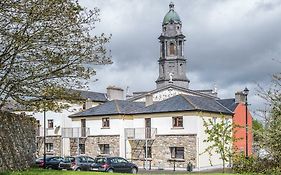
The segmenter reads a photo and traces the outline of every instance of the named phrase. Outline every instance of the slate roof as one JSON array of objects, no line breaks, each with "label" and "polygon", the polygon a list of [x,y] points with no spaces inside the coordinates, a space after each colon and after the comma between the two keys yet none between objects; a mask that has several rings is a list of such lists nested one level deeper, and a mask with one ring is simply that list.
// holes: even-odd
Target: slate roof
[{"label": "slate roof", "polygon": [[69,116],[70,118],[74,117],[87,116],[98,116],[111,115],[124,114],[128,114],[132,111],[135,111],[145,107],[145,104],[142,102],[133,102],[122,100],[113,100],[97,106],[93,107],[89,109]]},{"label": "slate roof", "polygon": [[82,99],[84,100],[89,99],[93,101],[100,102],[104,102],[108,101],[107,97],[105,93],[93,92],[93,91],[77,90],[70,90],[73,91],[75,93],[79,93]]},{"label": "slate roof", "polygon": [[92,101],[103,102],[104,102],[108,101],[107,97],[105,93],[94,92],[90,91],[80,91],[80,95],[86,99],[90,98]]},{"label": "slate roof", "polygon": [[233,114],[231,111],[220,103],[219,103],[217,99],[213,98],[199,96],[185,95],[181,94],[176,96],[175,96],[165,100],[157,102],[149,106],[145,106],[145,103],[141,102],[134,102],[122,100],[116,100],[110,101],[100,105],[78,113],[74,114],[68,117],[72,117],[101,116],[107,115],[126,114],[143,114],[156,113],[169,112],[192,111],[199,111],[212,112],[226,114]]},{"label": "slate roof", "polygon": [[233,98],[229,99],[224,99],[218,100],[219,103],[226,107],[233,112],[234,112],[234,111],[236,108],[238,104],[239,103],[235,103],[235,99]]},{"label": "slate roof", "polygon": [[231,111],[219,103],[218,103],[216,99],[212,98],[204,97],[200,96],[196,96],[180,94],[180,95],[175,96],[165,100],[158,102],[157,102],[138,111],[134,111],[130,112],[135,114],[142,113],[150,113],[169,112],[190,111],[203,111],[221,113],[228,114],[232,114],[232,111]]}]

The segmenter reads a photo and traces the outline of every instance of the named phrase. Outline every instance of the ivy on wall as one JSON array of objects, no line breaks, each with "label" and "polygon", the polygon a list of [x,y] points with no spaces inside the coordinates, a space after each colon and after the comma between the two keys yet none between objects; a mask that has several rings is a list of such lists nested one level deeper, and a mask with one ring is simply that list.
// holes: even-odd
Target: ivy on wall
[{"label": "ivy on wall", "polygon": [[36,149],[36,141],[35,143],[36,135],[36,123],[35,119],[28,116],[22,115],[13,114],[8,112],[0,112],[0,122],[1,120],[0,127],[0,171],[7,171],[20,170],[25,169],[30,167],[34,161],[35,157]]}]

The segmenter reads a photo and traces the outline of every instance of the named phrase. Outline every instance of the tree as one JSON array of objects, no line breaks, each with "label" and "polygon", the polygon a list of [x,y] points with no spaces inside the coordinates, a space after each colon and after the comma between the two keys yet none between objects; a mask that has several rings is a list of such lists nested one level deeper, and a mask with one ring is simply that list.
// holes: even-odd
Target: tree
[{"label": "tree", "polygon": [[87,85],[86,80],[96,73],[93,65],[102,64],[108,64],[112,62],[106,53],[105,44],[109,42],[110,37],[104,35],[96,36],[91,33],[99,20],[99,9],[88,10],[81,7],[77,1],[71,0],[1,0],[0,3],[0,93],[0,111],[7,102],[7,101],[12,100],[27,107],[34,107],[41,108],[44,102],[44,108],[55,108],[61,105],[57,100],[66,99],[70,100],[74,96],[69,89],[85,88]]},{"label": "tree", "polygon": [[[210,119],[207,120],[203,119],[205,130],[206,135],[207,133],[207,138],[202,142],[206,142],[210,144],[209,145],[202,154],[207,152],[211,158],[212,155],[212,151],[220,155],[220,159],[223,161],[223,172],[225,172],[225,164],[226,162],[230,162],[232,155],[232,144],[235,140],[236,139],[232,137],[233,129],[232,122],[229,122],[226,118],[223,114],[219,120],[214,121]],[[211,159],[209,159],[211,164],[212,164]]]},{"label": "tree", "polygon": [[266,116],[265,124],[263,132],[259,133],[261,137],[259,144],[262,149],[265,149],[268,154],[270,160],[273,160],[280,168],[281,166],[281,141],[280,143],[281,135],[281,73],[278,73],[273,75],[272,80],[272,85],[269,89],[265,90],[261,88],[260,87],[259,95],[268,102],[269,106],[268,116]]},{"label": "tree", "polygon": [[255,143],[259,142],[262,138],[260,137],[260,133],[262,133],[264,129],[263,126],[263,124],[259,121],[256,119],[254,119],[252,123],[253,137],[253,139]]}]

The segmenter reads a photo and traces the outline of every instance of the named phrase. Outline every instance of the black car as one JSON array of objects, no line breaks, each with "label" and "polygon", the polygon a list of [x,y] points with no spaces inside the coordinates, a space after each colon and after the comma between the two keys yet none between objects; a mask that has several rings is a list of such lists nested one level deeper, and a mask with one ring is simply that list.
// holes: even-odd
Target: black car
[{"label": "black car", "polygon": [[129,162],[125,159],[120,157],[99,157],[95,158],[95,164],[94,162],[91,166],[91,170],[94,171],[112,172],[129,173],[137,174],[138,170],[138,166],[134,164]]},{"label": "black car", "polygon": [[[64,160],[63,157],[57,156],[47,156],[46,159],[46,168],[49,169],[59,169],[58,167],[60,162],[62,162]],[[36,163],[40,168],[44,168],[44,159],[43,157],[41,158],[36,159]]]},{"label": "black car", "polygon": [[59,169],[73,170],[78,171],[89,171],[91,168],[91,164],[95,163],[94,162],[94,158],[87,156],[67,156],[69,157],[65,157],[64,161],[62,161],[59,165]]}]

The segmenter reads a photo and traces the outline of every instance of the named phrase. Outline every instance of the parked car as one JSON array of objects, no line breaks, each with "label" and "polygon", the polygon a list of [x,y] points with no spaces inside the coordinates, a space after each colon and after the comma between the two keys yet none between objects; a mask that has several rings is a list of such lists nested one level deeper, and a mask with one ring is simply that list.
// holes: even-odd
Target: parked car
[{"label": "parked car", "polygon": [[94,171],[112,172],[129,173],[137,174],[138,170],[138,166],[132,163],[121,157],[97,157],[96,159],[95,157],[95,161],[91,166],[91,170]]},{"label": "parked car", "polygon": [[[63,161],[64,160],[63,157],[57,156],[47,156],[46,159],[46,168],[49,169],[59,169],[58,166],[59,168],[59,163]],[[44,168],[44,157],[42,157],[37,159],[36,160],[36,166],[37,164],[40,168]]]},{"label": "parked car", "polygon": [[63,160],[59,165],[59,169],[73,170],[78,171],[89,171],[91,168],[91,164],[95,163],[94,162],[94,158],[87,156],[69,156],[64,158],[64,162]]}]

